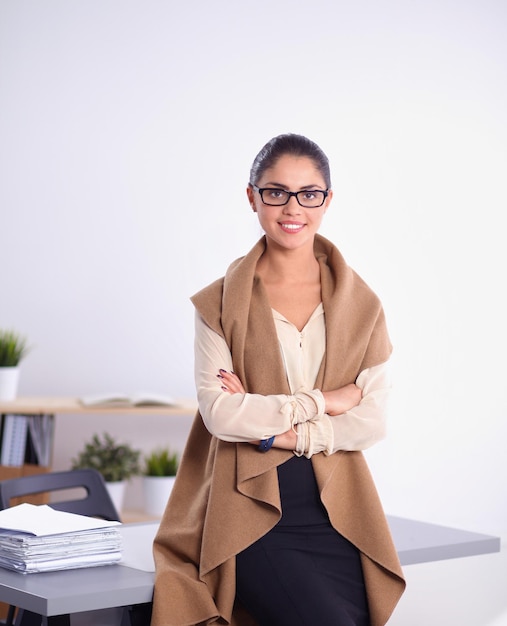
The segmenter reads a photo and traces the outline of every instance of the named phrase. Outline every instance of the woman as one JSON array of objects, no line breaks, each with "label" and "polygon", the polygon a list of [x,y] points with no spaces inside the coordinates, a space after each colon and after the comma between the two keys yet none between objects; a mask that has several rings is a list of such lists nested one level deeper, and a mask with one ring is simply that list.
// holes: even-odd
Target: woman
[{"label": "woman", "polygon": [[196,308],[195,370],[199,410],[190,434],[174,488],[154,544],[156,575],[152,626],[223,624],[276,626],[381,626],[386,623],[405,587],[402,572],[375,488],[361,452],[384,436],[386,402],[389,386],[386,364],[392,351],[380,302],[363,281],[347,266],[336,247],[316,233],[332,198],[328,159],[318,146],[303,136],[288,134],[273,138],[258,154],[252,166],[247,196],[265,234],[246,256],[232,263],[226,275],[191,298]]}]

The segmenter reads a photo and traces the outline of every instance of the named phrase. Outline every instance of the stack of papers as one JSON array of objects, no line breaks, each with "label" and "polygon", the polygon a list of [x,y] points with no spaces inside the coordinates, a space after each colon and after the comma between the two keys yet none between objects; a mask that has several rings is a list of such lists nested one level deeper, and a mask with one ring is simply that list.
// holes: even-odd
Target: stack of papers
[{"label": "stack of papers", "polygon": [[75,514],[57,511],[46,505],[34,505],[26,503],[0,511],[0,566],[23,573],[28,573],[97,566],[117,563],[121,560],[122,552],[121,534],[119,528],[120,522],[113,522]]}]

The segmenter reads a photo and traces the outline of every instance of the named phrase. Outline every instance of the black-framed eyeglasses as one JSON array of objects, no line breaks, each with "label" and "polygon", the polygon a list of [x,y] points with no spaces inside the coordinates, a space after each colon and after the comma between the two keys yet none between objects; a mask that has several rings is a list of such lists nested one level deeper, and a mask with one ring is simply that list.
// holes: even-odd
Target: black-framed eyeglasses
[{"label": "black-framed eyeglasses", "polygon": [[263,203],[270,206],[285,206],[293,195],[295,197],[299,205],[305,208],[317,208],[322,206],[330,190],[305,190],[297,192],[292,192],[277,188],[261,188],[252,184],[252,188],[260,194]]}]

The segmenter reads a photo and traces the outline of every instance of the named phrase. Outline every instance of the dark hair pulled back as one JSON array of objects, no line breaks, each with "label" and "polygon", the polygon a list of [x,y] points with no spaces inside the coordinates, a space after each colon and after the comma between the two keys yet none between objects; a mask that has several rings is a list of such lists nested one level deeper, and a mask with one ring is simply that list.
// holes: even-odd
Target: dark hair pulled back
[{"label": "dark hair pulled back", "polygon": [[323,177],[327,188],[331,189],[331,180],[329,162],[327,157],[320,147],[314,142],[304,136],[292,133],[279,135],[273,138],[260,150],[253,163],[250,172],[250,185],[257,185],[261,177],[266,170],[274,166],[280,157],[287,155],[291,155],[297,157],[306,157],[311,159]]}]

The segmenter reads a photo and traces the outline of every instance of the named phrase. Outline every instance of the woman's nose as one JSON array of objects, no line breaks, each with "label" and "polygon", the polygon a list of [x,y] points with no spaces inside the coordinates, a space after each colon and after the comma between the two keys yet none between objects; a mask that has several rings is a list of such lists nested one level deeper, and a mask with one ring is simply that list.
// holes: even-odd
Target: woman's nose
[{"label": "woman's nose", "polygon": [[301,207],[298,202],[295,196],[291,196],[288,201],[284,206],[284,212],[291,214],[296,214],[300,212],[301,211]]}]

